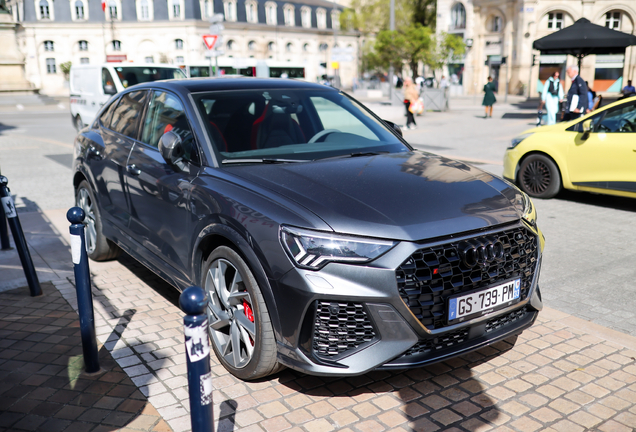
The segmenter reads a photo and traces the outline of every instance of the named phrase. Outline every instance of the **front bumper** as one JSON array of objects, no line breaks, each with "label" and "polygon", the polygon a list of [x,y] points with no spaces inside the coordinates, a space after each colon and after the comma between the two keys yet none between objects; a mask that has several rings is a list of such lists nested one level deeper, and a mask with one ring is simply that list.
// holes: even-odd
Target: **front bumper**
[{"label": "front bumper", "polygon": [[[359,375],[374,369],[404,369],[436,362],[472,351],[519,333],[531,326],[542,308],[542,303],[538,285],[542,252],[538,245],[525,297],[517,303],[483,316],[476,317],[460,323],[438,327],[424,325],[400,296],[395,272],[413,254],[422,248],[421,244],[402,242],[382,257],[366,266],[360,266],[331,263],[318,272],[295,269],[271,284],[275,288],[280,319],[282,339],[278,341],[278,361],[288,367],[314,375]],[[536,235],[536,244],[542,246],[540,231],[519,222],[515,227],[522,227]],[[486,232],[479,232],[479,236],[502,232],[501,228]],[[466,239],[476,237],[467,234]]]},{"label": "front bumper", "polygon": [[516,148],[506,150],[504,156],[503,163],[504,167],[503,172],[503,177],[511,182],[515,183],[516,176],[518,167],[519,161],[522,155],[520,151]]}]

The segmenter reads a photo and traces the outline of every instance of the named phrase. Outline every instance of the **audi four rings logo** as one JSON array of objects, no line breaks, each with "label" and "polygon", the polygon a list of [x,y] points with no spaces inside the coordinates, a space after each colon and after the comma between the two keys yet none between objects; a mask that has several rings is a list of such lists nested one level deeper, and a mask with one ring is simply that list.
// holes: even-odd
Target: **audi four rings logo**
[{"label": "audi four rings logo", "polygon": [[495,238],[484,238],[480,239],[475,239],[460,243],[459,247],[460,255],[464,264],[469,267],[473,267],[477,265],[485,265],[504,258],[504,247],[502,243]]}]

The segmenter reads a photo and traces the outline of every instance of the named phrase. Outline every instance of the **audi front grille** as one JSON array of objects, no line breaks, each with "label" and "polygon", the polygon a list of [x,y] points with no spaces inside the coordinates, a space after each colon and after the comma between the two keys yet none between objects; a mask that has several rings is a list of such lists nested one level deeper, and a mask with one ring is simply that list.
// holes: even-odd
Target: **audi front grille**
[{"label": "audi front grille", "polygon": [[521,279],[520,300],[527,298],[538,257],[538,237],[524,226],[496,233],[444,244],[421,248],[414,253],[396,269],[396,278],[400,296],[416,318],[429,330],[439,329],[447,326],[445,300],[450,296],[485,288],[517,278]]}]

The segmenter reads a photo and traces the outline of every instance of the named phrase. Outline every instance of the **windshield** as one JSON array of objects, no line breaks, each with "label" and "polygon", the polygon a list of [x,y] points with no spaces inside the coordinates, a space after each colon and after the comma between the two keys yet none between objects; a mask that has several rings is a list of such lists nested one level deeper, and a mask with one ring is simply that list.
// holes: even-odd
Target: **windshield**
[{"label": "windshield", "polygon": [[124,88],[137,84],[142,83],[160,80],[171,79],[179,79],[186,78],[185,74],[178,68],[166,67],[150,67],[128,66],[118,66],[114,68]]},{"label": "windshield", "polygon": [[220,163],[261,162],[265,159],[288,162],[313,160],[331,157],[356,154],[405,152],[409,150],[387,127],[354,101],[341,93],[325,90],[272,89],[266,90],[249,90],[200,93],[193,96],[205,122],[209,136]]}]

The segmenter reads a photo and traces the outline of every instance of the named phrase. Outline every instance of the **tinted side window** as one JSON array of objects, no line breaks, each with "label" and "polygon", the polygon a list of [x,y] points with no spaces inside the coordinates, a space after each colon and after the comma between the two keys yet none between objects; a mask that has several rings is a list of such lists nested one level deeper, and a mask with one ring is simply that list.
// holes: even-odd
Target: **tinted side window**
[{"label": "tinted side window", "polygon": [[114,131],[135,139],[137,136],[137,127],[139,118],[144,105],[144,101],[146,93],[145,91],[134,91],[136,92],[125,93],[120,99],[118,104],[113,113],[112,119],[110,123],[110,128]]},{"label": "tinted side window", "polygon": [[595,131],[600,132],[627,133],[632,133],[636,132],[636,104],[631,103],[629,104],[624,104],[609,110],[599,123],[595,128]]},{"label": "tinted side window", "polygon": [[153,147],[158,148],[159,141],[163,134],[170,131],[177,133],[181,137],[185,153],[186,159],[196,161],[196,147],[194,143],[193,134],[189,124],[181,101],[175,96],[167,92],[153,91],[147,114],[142,129],[141,141]]},{"label": "tinted side window", "polygon": [[110,73],[106,68],[102,68],[102,82],[103,90],[104,94],[115,94],[116,90],[115,84],[113,79]]},{"label": "tinted side window", "polygon": [[118,101],[119,100],[115,99],[110,104],[102,113],[102,114],[99,119],[100,122],[103,126],[108,127],[110,126],[110,121],[114,110],[117,105]]}]

